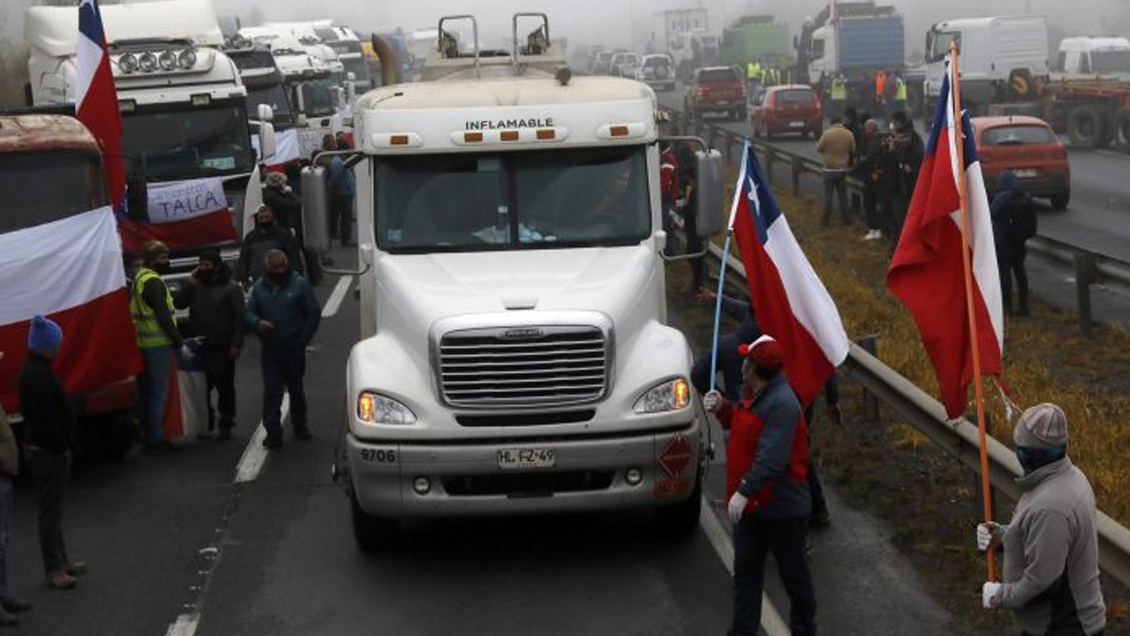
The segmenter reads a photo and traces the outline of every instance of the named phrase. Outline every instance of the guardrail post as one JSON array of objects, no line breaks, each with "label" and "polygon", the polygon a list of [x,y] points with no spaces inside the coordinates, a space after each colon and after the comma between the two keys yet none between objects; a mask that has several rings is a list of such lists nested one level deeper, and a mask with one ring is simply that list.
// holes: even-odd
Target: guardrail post
[{"label": "guardrail post", "polygon": [[[875,395],[864,389],[864,417],[866,422],[878,422],[880,418],[879,404],[879,400]],[[878,337],[874,334],[866,336],[859,340],[858,345],[873,356],[878,357]]]},{"label": "guardrail post", "polygon": [[1090,285],[1095,281],[1095,257],[1092,253],[1076,251],[1074,257],[1077,297],[1077,301],[1081,331],[1087,336],[1091,336],[1093,323],[1091,306]]},{"label": "guardrail post", "polygon": [[775,150],[770,147],[766,147],[765,170],[765,175],[771,185],[774,180],[773,175],[774,165],[776,158]]},{"label": "guardrail post", "polygon": [[799,156],[793,156],[791,162],[792,191],[794,197],[800,197],[801,194],[800,185],[801,176],[803,171],[803,159]]}]

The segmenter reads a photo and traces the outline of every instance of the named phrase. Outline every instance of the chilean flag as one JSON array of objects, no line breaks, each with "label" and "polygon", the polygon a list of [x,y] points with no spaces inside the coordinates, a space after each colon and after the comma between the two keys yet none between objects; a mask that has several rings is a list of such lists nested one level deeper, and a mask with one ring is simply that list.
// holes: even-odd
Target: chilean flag
[{"label": "chilean flag", "polygon": [[952,64],[947,60],[947,72],[942,85],[932,131],[906,221],[887,275],[887,286],[911,311],[935,370],[947,416],[958,417],[967,405],[968,387],[973,377],[971,334],[962,251],[967,248],[962,235],[957,134],[963,134],[965,186],[970,223],[969,247],[971,251],[973,309],[975,316],[982,374],[999,375],[1002,369],[1003,333],[1002,298],[988,201],[968,113],[962,113],[959,133],[952,95]]},{"label": "chilean flag", "polygon": [[137,374],[143,368],[130,315],[119,237],[113,210],[105,207],[53,222],[0,235],[0,285],[5,300],[0,305],[0,351],[7,353],[0,361],[0,400],[7,411],[18,411],[18,370],[26,356],[29,322],[37,314],[43,314],[57,322],[65,332],[63,342],[54,365],[69,393],[85,393]]},{"label": "chilean flag", "polygon": [[123,207],[126,184],[125,172],[121,146],[122,126],[119,108],[101,16],[97,0],[82,0],[79,9],[79,36],[77,41],[75,102],[76,118],[88,128],[101,146],[109,198],[113,205],[118,208]]},{"label": "chilean flag", "polygon": [[195,180],[148,186],[148,221],[140,222],[129,219],[120,219],[119,224],[126,251],[139,252],[146,241],[159,239],[173,252],[188,251],[198,247],[236,241],[239,237],[233,221],[221,178],[204,178]]},{"label": "chilean flag", "polygon": [[836,306],[802,251],[771,191],[751,147],[747,143],[731,212],[730,225],[738,241],[757,320],[763,332],[778,340],[784,349],[785,369],[791,384],[805,408],[813,402],[838,366],[846,359],[849,343]]}]

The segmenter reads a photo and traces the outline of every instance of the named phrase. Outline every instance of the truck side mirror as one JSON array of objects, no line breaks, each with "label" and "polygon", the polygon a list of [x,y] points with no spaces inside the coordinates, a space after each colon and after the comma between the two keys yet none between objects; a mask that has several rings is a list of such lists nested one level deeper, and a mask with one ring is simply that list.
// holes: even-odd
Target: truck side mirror
[{"label": "truck side mirror", "polygon": [[265,120],[259,123],[260,156],[260,160],[265,160],[275,154],[277,149],[276,135],[273,125]]},{"label": "truck side mirror", "polygon": [[312,165],[301,169],[301,185],[303,204],[303,225],[305,246],[317,252],[327,252],[330,247],[329,212],[330,201],[328,171],[322,166]]},{"label": "truck side mirror", "polygon": [[305,114],[301,112],[296,115],[296,127],[300,128],[304,128],[308,127],[308,120]]},{"label": "truck side mirror", "polygon": [[711,149],[706,151],[699,150],[695,152],[697,175],[696,201],[697,219],[696,229],[699,237],[706,240],[722,232],[725,228],[723,197],[723,163],[721,153],[717,150]]},{"label": "truck side mirror", "polygon": [[135,174],[127,176],[127,194],[126,198],[127,212],[127,217],[135,221],[144,221],[148,219],[148,199],[147,182],[143,174]]},{"label": "truck side mirror", "polygon": [[258,119],[262,122],[269,122],[273,121],[273,108],[267,104],[258,104]]}]

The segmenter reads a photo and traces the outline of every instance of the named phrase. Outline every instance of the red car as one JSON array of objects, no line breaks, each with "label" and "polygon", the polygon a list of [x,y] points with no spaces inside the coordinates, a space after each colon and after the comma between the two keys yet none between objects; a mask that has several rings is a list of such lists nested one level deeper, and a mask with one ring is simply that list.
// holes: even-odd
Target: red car
[{"label": "red car", "polygon": [[1015,173],[1023,189],[1032,196],[1049,199],[1054,209],[1065,209],[1070,199],[1070,169],[1067,150],[1059,141],[1049,124],[1039,118],[1024,116],[973,117],[972,123],[985,183],[990,196],[995,194],[999,176],[1007,170]]},{"label": "red car", "polygon": [[755,99],[750,117],[753,136],[771,138],[776,134],[794,133],[802,135],[811,134],[814,139],[819,138],[823,131],[824,116],[820,99],[814,90],[805,85],[785,85],[770,87]]},{"label": "red car", "polygon": [[684,99],[684,110],[688,116],[696,119],[708,112],[722,112],[734,119],[745,119],[747,112],[746,84],[735,68],[723,66],[700,68],[696,69],[688,81]]}]

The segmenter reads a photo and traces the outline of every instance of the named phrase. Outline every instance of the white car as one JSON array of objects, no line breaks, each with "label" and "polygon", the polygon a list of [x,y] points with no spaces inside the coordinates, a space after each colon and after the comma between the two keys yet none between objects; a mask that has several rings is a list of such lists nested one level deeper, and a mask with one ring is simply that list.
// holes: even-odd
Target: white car
[{"label": "white car", "polygon": [[618,52],[613,57],[610,63],[609,75],[632,78],[636,77],[636,71],[640,63],[640,56],[633,52]]},{"label": "white car", "polygon": [[636,78],[659,90],[674,90],[676,82],[675,66],[671,56],[664,54],[648,54],[643,57],[636,73]]}]

